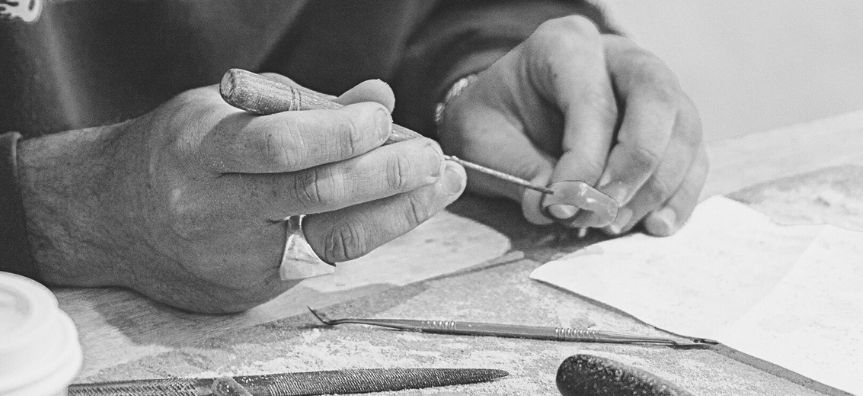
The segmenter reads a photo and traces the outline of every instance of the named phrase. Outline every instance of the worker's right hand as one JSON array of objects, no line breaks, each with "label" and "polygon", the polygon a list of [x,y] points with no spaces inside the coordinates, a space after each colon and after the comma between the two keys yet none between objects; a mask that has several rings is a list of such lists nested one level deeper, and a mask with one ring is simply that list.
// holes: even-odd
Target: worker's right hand
[{"label": "worker's right hand", "polygon": [[287,112],[264,116],[251,116],[224,103],[215,86],[187,91],[148,114],[117,126],[60,134],[24,142],[20,155],[22,189],[38,267],[44,279],[53,284],[86,286],[125,285],[161,302],[193,311],[216,312],[239,311],[271,299],[297,282],[281,282],[278,270],[287,232],[280,220],[292,215],[307,214],[304,224],[307,239],[318,256],[332,263],[353,259],[406,232],[445,207],[462,193],[466,175],[460,166],[443,160],[438,143],[424,138],[383,146],[391,128],[390,112],[394,101],[390,88],[381,82],[366,82],[337,99],[347,106],[341,109]]}]

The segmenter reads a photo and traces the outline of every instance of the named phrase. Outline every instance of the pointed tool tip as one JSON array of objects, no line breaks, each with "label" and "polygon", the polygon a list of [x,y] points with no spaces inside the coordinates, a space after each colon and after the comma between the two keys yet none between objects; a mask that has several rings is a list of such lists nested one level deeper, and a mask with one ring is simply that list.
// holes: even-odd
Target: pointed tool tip
[{"label": "pointed tool tip", "polygon": [[671,346],[675,348],[688,349],[702,349],[709,348],[714,345],[718,345],[719,342],[711,339],[701,338],[693,338],[686,341],[672,341],[673,343]]},{"label": "pointed tool tip", "polygon": [[333,323],[320,313],[308,306],[307,307],[307,308],[314,317],[322,323],[326,325],[331,326],[332,324]]},{"label": "pointed tool tip", "polygon": [[504,370],[496,369],[488,369],[490,378],[492,379],[496,379],[506,377],[510,375],[510,373]]}]

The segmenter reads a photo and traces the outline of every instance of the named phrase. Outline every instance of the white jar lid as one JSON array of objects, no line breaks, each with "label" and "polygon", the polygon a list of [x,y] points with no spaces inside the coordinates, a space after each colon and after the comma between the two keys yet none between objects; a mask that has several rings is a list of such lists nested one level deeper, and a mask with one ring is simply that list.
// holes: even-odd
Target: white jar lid
[{"label": "white jar lid", "polygon": [[73,380],[81,367],[82,357],[80,345],[74,324],[66,313],[59,309],[56,297],[44,286],[28,278],[5,272],[0,272],[0,395],[45,395],[64,394],[66,386]]}]

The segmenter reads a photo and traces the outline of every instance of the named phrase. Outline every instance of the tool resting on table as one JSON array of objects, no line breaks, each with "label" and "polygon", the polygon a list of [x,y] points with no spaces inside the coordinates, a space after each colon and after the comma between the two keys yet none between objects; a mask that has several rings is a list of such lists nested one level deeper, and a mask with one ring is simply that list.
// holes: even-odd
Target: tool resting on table
[{"label": "tool resting on table", "polygon": [[559,367],[556,377],[556,384],[562,396],[692,396],[691,393],[651,373],[604,357],[580,354],[568,357]]},{"label": "tool resting on table", "polygon": [[[327,95],[240,69],[229,69],[220,82],[220,93],[225,101],[235,107],[256,115],[267,115],[285,111],[293,111],[317,109],[340,109],[342,105],[333,101]],[[544,203],[544,210],[555,204],[567,204],[595,213],[598,217],[593,226],[600,227],[610,224],[616,217],[618,205],[614,199],[581,181],[564,181],[555,183],[548,187],[533,184],[521,178],[452,156],[444,155],[445,159],[458,163],[466,168],[530,189],[538,191],[548,195]],[[421,137],[419,133],[393,123],[391,134],[385,144],[390,144]]]},{"label": "tool resting on table", "polygon": [[214,378],[177,378],[137,380],[71,385],[68,390],[69,396],[118,396],[122,395],[141,396],[158,395],[203,396],[210,395],[217,396],[238,395],[275,396],[345,394],[392,391],[477,383],[491,381],[508,375],[507,371],[492,369],[456,368],[393,368],[389,369],[359,369],[275,374]]},{"label": "tool resting on table", "polygon": [[445,320],[380,319],[366,318],[347,318],[331,319],[307,306],[313,316],[324,324],[331,326],[343,324],[357,324],[428,333],[462,335],[487,336],[547,340],[571,342],[610,343],[647,345],[658,345],[676,348],[705,348],[718,342],[702,338],[690,338],[686,340],[680,340],[663,337],[651,337],[623,334],[599,330],[561,327],[536,326],[477,322],[465,322]]}]

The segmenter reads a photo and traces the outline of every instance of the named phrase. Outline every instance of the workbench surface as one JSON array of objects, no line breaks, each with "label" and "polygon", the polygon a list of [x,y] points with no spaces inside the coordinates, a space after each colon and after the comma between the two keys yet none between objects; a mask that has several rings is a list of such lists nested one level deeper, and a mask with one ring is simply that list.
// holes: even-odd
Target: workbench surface
[{"label": "workbench surface", "polygon": [[[90,341],[98,338],[102,328],[107,339],[118,330],[135,348],[108,351],[85,343],[85,366],[78,382],[143,378],[230,375],[372,367],[481,367],[507,370],[511,376],[491,383],[423,390],[421,394],[456,393],[483,394],[557,394],[553,378],[558,366],[566,357],[580,352],[604,356],[647,370],[697,394],[834,394],[838,391],[722,346],[705,350],[680,350],[658,347],[421,334],[350,325],[328,328],[320,325],[310,314],[293,312],[280,319],[250,326],[235,325],[245,316],[210,318],[176,311],[125,291],[106,289],[87,291],[62,289],[57,292],[63,307]],[[604,239],[596,231],[579,240],[572,231],[555,227],[535,228],[524,222],[516,204],[467,196],[449,208],[450,212],[476,220],[507,236],[512,243],[510,252],[477,268],[399,287],[372,285],[360,293],[335,300],[309,302],[331,317],[357,317],[439,319],[594,328],[644,335],[664,334],[621,312],[527,278],[530,271],[551,259]],[[863,152],[857,142],[846,143],[847,152],[822,153],[832,161],[819,161],[819,155],[808,155],[814,163],[766,176],[757,172],[736,185],[743,188],[727,195],[767,214],[780,223],[827,223],[863,231]],[[188,331],[161,331],[159,322],[147,329],[138,318],[147,315],[151,309],[187,325]],[[805,126],[798,133],[835,135],[835,124],[817,123]],[[197,324],[215,321],[235,324],[214,332]],[[75,299],[87,297],[97,302],[92,310],[80,310]],[[852,117],[854,125],[839,128],[863,130],[863,116]],[[717,171],[743,164],[722,158]],[[135,304],[115,303],[131,299],[137,300]],[[788,169],[774,162],[776,169]]]}]

